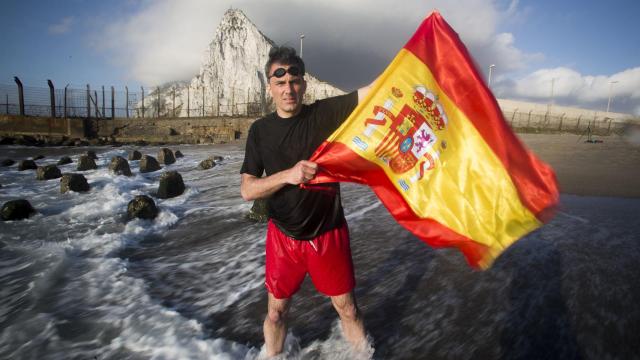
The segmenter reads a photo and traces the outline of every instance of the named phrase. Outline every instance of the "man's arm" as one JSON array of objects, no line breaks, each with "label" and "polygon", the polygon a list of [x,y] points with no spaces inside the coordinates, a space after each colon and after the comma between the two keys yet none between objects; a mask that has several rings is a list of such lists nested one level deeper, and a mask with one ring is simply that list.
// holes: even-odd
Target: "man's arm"
[{"label": "man's arm", "polygon": [[317,164],[306,160],[301,160],[291,168],[279,172],[263,178],[261,178],[245,173],[241,174],[241,196],[245,201],[249,201],[268,197],[288,184],[295,185],[307,182],[315,177],[317,170]]}]

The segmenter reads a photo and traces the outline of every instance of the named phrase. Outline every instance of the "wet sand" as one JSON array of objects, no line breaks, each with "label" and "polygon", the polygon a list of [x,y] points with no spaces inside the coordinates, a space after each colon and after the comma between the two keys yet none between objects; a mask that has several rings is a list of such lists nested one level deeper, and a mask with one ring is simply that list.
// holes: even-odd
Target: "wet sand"
[{"label": "wet sand", "polygon": [[590,196],[633,197],[640,197],[640,144],[633,144],[627,137],[614,135],[591,138],[602,142],[590,143],[586,142],[587,137],[573,134],[518,134],[521,140],[540,158],[552,166],[556,173],[561,193]]}]

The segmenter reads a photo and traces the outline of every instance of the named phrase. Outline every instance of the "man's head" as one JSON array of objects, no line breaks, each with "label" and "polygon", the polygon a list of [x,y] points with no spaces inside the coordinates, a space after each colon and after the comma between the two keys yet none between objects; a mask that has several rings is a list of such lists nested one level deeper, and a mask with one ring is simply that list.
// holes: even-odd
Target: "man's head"
[{"label": "man's head", "polygon": [[293,48],[284,46],[281,47],[275,46],[269,51],[269,59],[265,67],[265,71],[268,81],[268,90],[274,101],[278,115],[285,118],[297,115],[302,106],[302,99],[306,90],[306,83],[304,79],[305,69],[302,59],[298,56]]}]

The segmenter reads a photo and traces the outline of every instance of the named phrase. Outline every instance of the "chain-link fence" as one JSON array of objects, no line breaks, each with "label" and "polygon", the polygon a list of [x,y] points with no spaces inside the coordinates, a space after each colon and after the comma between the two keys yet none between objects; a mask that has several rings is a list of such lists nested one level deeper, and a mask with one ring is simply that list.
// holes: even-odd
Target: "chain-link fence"
[{"label": "chain-link fence", "polygon": [[126,86],[124,90],[111,87],[92,88],[88,85],[84,88],[67,87],[55,89],[51,83],[49,88],[43,87],[24,86],[16,77],[16,84],[0,84],[0,114],[30,116],[58,117],[107,118],[167,118],[176,117],[259,116],[271,110],[272,106],[265,98],[264,94],[254,93],[246,89],[228,88],[225,93],[204,87],[193,87],[188,85],[157,87],[149,89],[141,88],[137,91],[130,91]]},{"label": "chain-link fence", "polygon": [[[0,84],[0,114],[30,116],[57,117],[106,118],[165,118],[233,116],[244,117],[258,117],[274,110],[273,104],[263,91],[252,89],[228,87],[220,89],[186,83],[179,83],[157,87],[136,89],[107,87],[92,88],[88,85],[80,88],[67,85],[63,88],[55,88],[53,83],[49,82],[49,87],[23,86],[19,79],[15,77],[15,84]],[[307,89],[303,101],[309,103],[332,95],[326,88]]]},{"label": "chain-link fence", "polygon": [[608,134],[612,132],[619,132],[630,119],[617,119],[606,116],[606,113],[599,113],[595,111],[569,115],[562,113],[542,112],[533,110],[525,111],[520,111],[516,110],[504,111],[504,115],[511,128],[523,131],[571,132],[581,133],[587,130],[595,133],[604,134]]},{"label": "chain-link fence", "polygon": [[[263,92],[239,88],[212,89],[201,85],[197,86],[187,83],[175,84],[147,89],[142,87],[137,91],[132,91],[126,86],[124,90],[111,87],[92,88],[88,85],[82,89],[68,86],[56,89],[50,81],[48,88],[43,87],[23,86],[17,77],[14,84],[0,84],[0,114],[49,117],[114,118],[182,118],[227,116],[258,117],[274,110],[273,105]],[[515,110],[504,111],[504,116],[512,128],[521,130],[552,131],[582,131],[587,128],[606,133],[616,129],[623,121],[609,118],[606,113],[585,111],[581,114],[572,114],[558,113],[549,111],[543,112],[535,110],[521,111]],[[330,96],[326,89],[308,89],[303,100],[307,103]]]}]

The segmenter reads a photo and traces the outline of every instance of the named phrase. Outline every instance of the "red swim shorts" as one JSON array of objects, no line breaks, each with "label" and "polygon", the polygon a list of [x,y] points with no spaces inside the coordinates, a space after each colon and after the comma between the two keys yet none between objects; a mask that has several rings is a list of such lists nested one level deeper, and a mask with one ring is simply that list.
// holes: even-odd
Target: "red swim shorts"
[{"label": "red swim shorts", "polygon": [[265,284],[268,290],[275,298],[282,299],[289,298],[298,291],[308,272],[316,289],[323,294],[330,296],[342,295],[351,291],[355,285],[355,279],[351,254],[348,228],[346,222],[340,227],[326,232],[311,240],[297,240],[287,236],[270,220],[268,223],[266,241],[266,279]]}]

